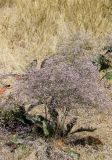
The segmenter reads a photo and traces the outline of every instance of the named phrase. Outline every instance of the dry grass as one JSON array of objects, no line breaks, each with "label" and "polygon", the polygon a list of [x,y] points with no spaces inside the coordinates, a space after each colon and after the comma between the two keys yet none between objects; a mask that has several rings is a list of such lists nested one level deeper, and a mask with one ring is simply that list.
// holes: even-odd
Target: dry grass
[{"label": "dry grass", "polygon": [[90,32],[98,36],[107,33],[112,33],[112,0],[93,0],[95,1],[87,0],[43,0],[42,2],[38,0],[0,0],[0,55],[1,53],[0,65],[2,69],[1,72],[6,71],[23,71],[27,63],[29,63],[32,59],[37,58],[40,65],[40,63],[45,57],[55,53],[57,44],[58,44],[69,37],[74,33],[80,30]]},{"label": "dry grass", "polygon": [[[25,68],[29,62],[36,58],[38,59],[38,65],[40,65],[42,60],[46,57],[56,53],[64,52],[69,53],[74,51],[74,45],[80,44],[78,40],[74,43],[75,40],[71,38],[76,33],[82,31],[84,35],[79,36],[81,40],[85,41],[84,36],[86,32],[91,34],[91,38],[86,39],[95,46],[102,45],[106,42],[112,43],[112,36],[108,37],[106,41],[101,38],[107,34],[112,33],[112,0],[41,0],[0,0],[0,74],[13,71],[18,72],[22,72]],[[111,117],[101,113],[97,113],[93,111],[89,114],[83,110],[79,110],[78,113],[79,118],[78,123],[78,127],[82,126],[91,125],[97,128],[97,131],[95,131],[94,136],[98,136],[102,141],[104,145],[103,149],[97,151],[90,148],[75,147],[74,149],[81,154],[81,160],[112,160],[112,119]],[[7,160],[14,160],[18,159],[18,155],[15,155],[6,148],[0,148],[0,158],[2,158],[1,155],[3,154]],[[36,159],[35,154],[27,157],[22,157],[20,152],[21,159]],[[96,36],[99,40],[97,44],[95,40]],[[1,136],[0,138],[0,144],[2,144]]]}]

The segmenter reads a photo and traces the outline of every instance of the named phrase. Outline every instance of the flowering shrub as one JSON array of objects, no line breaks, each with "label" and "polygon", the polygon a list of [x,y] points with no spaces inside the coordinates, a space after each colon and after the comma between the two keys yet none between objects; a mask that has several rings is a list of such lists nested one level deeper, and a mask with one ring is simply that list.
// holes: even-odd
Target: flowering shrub
[{"label": "flowering shrub", "polygon": [[[93,107],[108,107],[112,106],[111,98],[108,95],[101,82],[100,84],[100,82],[101,78],[96,66],[94,66],[89,58],[80,60],[74,59],[73,63],[68,63],[68,59],[67,61],[65,56],[56,56],[58,55],[51,57],[45,61],[44,62],[43,67],[40,69],[34,68],[30,70],[23,75],[22,76],[21,80],[15,82],[15,83],[12,90],[11,96],[15,98],[15,100],[19,102],[20,104],[36,106],[39,104],[48,104],[48,101],[50,97],[54,97],[56,101],[56,106],[59,107],[73,107],[71,108],[78,107],[88,107],[86,106]],[[53,67],[53,63],[54,61],[54,65]],[[50,65],[51,62],[51,67]]]}]

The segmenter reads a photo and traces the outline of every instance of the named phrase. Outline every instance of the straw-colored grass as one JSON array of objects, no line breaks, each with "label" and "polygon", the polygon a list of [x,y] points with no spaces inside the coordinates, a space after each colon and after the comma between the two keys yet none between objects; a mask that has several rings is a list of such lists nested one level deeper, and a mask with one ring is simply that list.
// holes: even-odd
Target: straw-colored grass
[{"label": "straw-colored grass", "polygon": [[69,36],[78,31],[84,31],[91,32],[98,36],[103,34],[112,32],[112,0],[0,0],[0,68],[2,68],[2,71],[21,71],[25,69],[26,64],[33,60],[31,59],[37,58],[40,64],[45,57],[56,53],[56,47],[60,40],[63,41]]},{"label": "straw-colored grass", "polygon": [[[86,36],[86,40],[90,43],[94,42],[95,44],[100,45],[105,43],[102,37],[106,35],[112,33],[112,0],[0,0],[0,74],[4,73],[15,72],[22,72],[25,68],[33,59],[38,58],[38,65],[40,65],[42,60],[47,57],[53,54],[63,52],[63,51],[69,53],[73,51],[74,44],[73,34],[83,32],[82,36],[79,35],[80,39],[84,41],[84,37],[85,33],[91,33],[92,40]],[[92,151],[86,148],[75,148],[81,155],[81,160],[88,160],[86,159],[95,160],[112,160],[112,153],[111,155],[112,148],[112,133],[111,135],[112,129],[111,125],[112,123],[112,118],[102,114],[99,114],[92,117],[88,115],[84,116],[85,114],[79,110],[80,123],[84,122],[86,126],[87,125],[93,124],[98,129],[95,133],[95,135],[98,135],[103,142],[104,146],[103,151]],[[7,158],[11,160],[15,159],[12,154],[10,159],[10,152],[7,151],[7,149],[3,151],[0,147],[0,152],[2,152],[5,156],[7,152]],[[112,45],[112,35],[109,39]],[[98,43],[94,39],[94,37],[99,39]],[[63,46],[58,49],[56,48],[61,45]],[[21,157],[21,159],[28,159],[28,158]],[[29,157],[29,159],[35,159],[36,158]],[[88,48],[88,42],[86,43]],[[87,123],[84,121],[87,120]]]}]

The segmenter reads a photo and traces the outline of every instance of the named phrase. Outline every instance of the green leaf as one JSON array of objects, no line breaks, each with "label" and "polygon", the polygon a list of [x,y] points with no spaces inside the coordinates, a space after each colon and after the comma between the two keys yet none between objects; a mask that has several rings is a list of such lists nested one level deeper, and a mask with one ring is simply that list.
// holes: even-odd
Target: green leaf
[{"label": "green leaf", "polygon": [[75,160],[79,160],[80,158],[80,154],[79,154],[72,150],[69,150],[68,153],[69,157],[70,156]]},{"label": "green leaf", "polygon": [[92,61],[92,62],[94,65],[98,65],[100,62],[100,57],[99,56],[95,56]]},{"label": "green leaf", "polygon": [[16,117],[18,118],[15,119],[25,125],[26,124],[24,120],[24,119]]},{"label": "green leaf", "polygon": [[103,71],[109,68],[110,67],[110,63],[109,59],[108,59],[103,55],[99,54],[101,55],[97,55],[92,61],[92,63],[98,67],[100,72],[101,71],[103,70]]},{"label": "green leaf", "polygon": [[47,122],[43,121],[42,124],[43,122],[43,131],[45,136],[49,136],[49,131]]},{"label": "green leaf", "polygon": [[106,74],[105,76],[107,80],[112,80],[112,71],[107,73]]}]

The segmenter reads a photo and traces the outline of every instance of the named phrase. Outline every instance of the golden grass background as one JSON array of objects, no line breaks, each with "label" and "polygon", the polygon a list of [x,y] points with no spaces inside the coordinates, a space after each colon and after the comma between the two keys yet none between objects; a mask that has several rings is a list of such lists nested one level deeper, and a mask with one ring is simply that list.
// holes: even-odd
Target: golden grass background
[{"label": "golden grass background", "polygon": [[23,71],[27,64],[35,58],[37,58],[39,65],[45,57],[56,53],[56,48],[60,43],[64,41],[78,31],[82,31],[90,33],[94,36],[98,37],[107,34],[112,33],[112,0],[0,0],[0,72]]},{"label": "golden grass background", "polygon": [[[4,73],[15,72],[20,72],[24,70],[28,63],[30,63],[33,59],[37,58],[39,66],[43,59],[53,54],[60,53],[61,49],[57,49],[57,47],[62,45],[62,51],[64,47],[64,52],[68,53],[72,52],[74,43],[73,38],[76,33],[80,34],[81,31],[80,39],[89,41],[93,46],[96,45],[98,46],[105,42],[103,37],[107,35],[112,34],[112,0],[0,0],[0,74]],[[98,128],[96,132],[92,134],[98,137],[103,141],[104,145],[104,150],[95,151],[87,148],[75,148],[76,151],[81,154],[81,159],[84,160],[90,159],[93,160],[112,160],[112,153],[111,155],[112,148],[112,120],[111,116],[106,115],[101,113],[97,114],[93,112],[94,116],[90,116],[89,113],[83,111],[78,110],[79,116],[78,126],[86,125]],[[0,153],[2,153],[6,156],[7,154],[7,159],[11,160],[15,159],[13,153],[8,152],[7,148],[5,149],[0,147]],[[24,158],[25,153],[21,158],[22,160],[29,159],[35,159],[31,157],[33,156]],[[112,36],[110,36],[110,42],[112,45]],[[97,38],[100,41],[96,41]],[[10,153],[12,157],[10,159]]]}]

